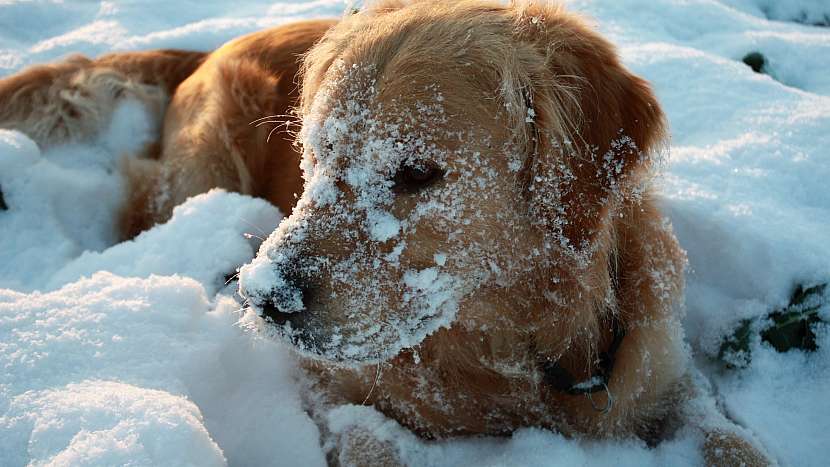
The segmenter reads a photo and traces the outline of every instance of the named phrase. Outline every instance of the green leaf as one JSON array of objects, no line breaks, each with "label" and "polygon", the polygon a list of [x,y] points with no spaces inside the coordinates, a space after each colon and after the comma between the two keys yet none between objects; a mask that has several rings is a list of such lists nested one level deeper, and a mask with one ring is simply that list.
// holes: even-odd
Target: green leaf
[{"label": "green leaf", "polygon": [[769,343],[779,352],[785,352],[794,348],[809,351],[817,351],[816,336],[814,330],[816,324],[822,322],[819,316],[819,311],[824,301],[824,292],[827,286],[826,282],[804,290],[800,284],[794,292],[787,308],[774,312],[769,316],[773,323],[761,332],[762,340]]},{"label": "green leaf", "polygon": [[752,331],[752,320],[745,319],[740,321],[738,326],[732,335],[726,337],[719,350],[718,358],[724,362],[730,368],[747,366],[749,362],[750,352],[750,339]]},{"label": "green leaf", "polygon": [[828,283],[823,283],[806,288],[799,284],[792,294],[788,305],[782,309],[773,311],[763,319],[741,320],[733,333],[725,338],[720,347],[718,358],[730,368],[745,367],[749,363],[751,356],[750,343],[754,332],[759,332],[762,341],[768,343],[780,353],[795,349],[811,352],[817,350],[815,328],[819,323],[826,324],[819,315],[821,308],[829,303],[825,293]]}]

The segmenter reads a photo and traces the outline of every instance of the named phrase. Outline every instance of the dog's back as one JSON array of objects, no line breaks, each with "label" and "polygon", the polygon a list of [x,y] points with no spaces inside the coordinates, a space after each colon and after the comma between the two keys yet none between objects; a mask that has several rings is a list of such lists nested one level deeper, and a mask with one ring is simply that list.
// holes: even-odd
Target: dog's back
[{"label": "dog's back", "polygon": [[168,109],[164,124],[161,153],[158,162],[134,161],[128,167],[131,198],[123,212],[121,223],[124,237],[129,238],[156,223],[166,221],[174,207],[189,197],[218,187],[267,199],[288,215],[303,187],[299,166],[300,153],[293,147],[294,137],[290,130],[298,123],[292,111],[298,100],[297,72],[303,55],[335,22],[328,19],[293,23],[251,34],[230,42],[211,54],[200,67],[179,86]]}]

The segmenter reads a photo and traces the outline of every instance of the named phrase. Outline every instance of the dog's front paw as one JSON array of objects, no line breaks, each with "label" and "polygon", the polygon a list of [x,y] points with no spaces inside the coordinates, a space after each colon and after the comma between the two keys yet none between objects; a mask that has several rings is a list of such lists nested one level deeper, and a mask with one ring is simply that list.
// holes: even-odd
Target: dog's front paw
[{"label": "dog's front paw", "polygon": [[768,458],[747,440],[734,433],[721,430],[714,430],[706,434],[703,451],[706,465],[716,467],[765,467],[773,465]]},{"label": "dog's front paw", "polygon": [[396,467],[405,465],[401,460],[394,440],[405,435],[405,430],[394,421],[387,418],[372,407],[351,405],[345,405],[334,408],[327,414],[326,427],[330,435],[328,456],[330,464],[346,467]]},{"label": "dog's front paw", "polygon": [[357,426],[352,426],[341,433],[338,439],[336,457],[338,465],[342,467],[396,467],[405,465],[400,461],[397,451],[391,442],[381,440],[366,428]]}]

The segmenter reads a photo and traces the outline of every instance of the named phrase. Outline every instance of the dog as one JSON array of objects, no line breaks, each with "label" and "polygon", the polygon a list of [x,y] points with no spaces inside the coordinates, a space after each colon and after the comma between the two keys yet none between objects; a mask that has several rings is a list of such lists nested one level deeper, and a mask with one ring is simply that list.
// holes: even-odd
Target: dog
[{"label": "dog", "polygon": [[[75,55],[59,63],[35,66],[0,81],[0,127],[19,130],[34,140],[41,149],[70,142],[81,142],[91,140],[110,118],[120,102],[131,99],[143,104],[150,116],[161,122],[160,138],[134,157],[123,159],[123,171],[128,184],[126,200],[118,224],[122,240],[127,240],[158,223],[168,220],[174,207],[190,197],[217,187],[266,199],[288,214],[303,188],[299,162],[301,153],[293,147],[294,138],[283,131],[274,131],[273,125],[291,125],[295,120],[289,110],[297,105],[299,95],[295,78],[299,70],[301,56],[334,24],[335,20],[317,20],[293,23],[262,31],[232,41],[211,53],[177,50],[116,53],[93,59]],[[255,121],[250,115],[273,117]]]},{"label": "dog", "polygon": [[[74,57],[64,63],[33,69],[0,82],[0,125],[20,129],[42,146],[88,137],[123,95],[139,100],[164,117],[160,142],[124,164],[130,190],[119,225],[125,239],[168,218],[175,204],[215,186],[265,198],[290,215],[263,244],[256,258],[239,271],[239,292],[269,323],[264,329],[291,343],[314,382],[315,405],[367,404],[428,440],[471,435],[507,435],[524,426],[543,427],[570,436],[602,438],[639,437],[651,445],[669,437],[681,422],[700,426],[706,463],[724,465],[767,465],[762,447],[724,417],[709,421],[690,408],[702,391],[695,382],[680,323],[685,256],[651,194],[651,175],[666,139],[666,121],[649,84],[623,67],[613,46],[577,16],[553,4],[467,0],[455,2],[381,0],[341,19],[293,23],[237,39],[209,54],[175,51],[115,54],[93,60]],[[357,426],[334,441],[333,463],[396,463],[394,450]],[[44,127],[42,115],[58,104],[61,120]],[[32,83],[28,76],[49,76]]]}]

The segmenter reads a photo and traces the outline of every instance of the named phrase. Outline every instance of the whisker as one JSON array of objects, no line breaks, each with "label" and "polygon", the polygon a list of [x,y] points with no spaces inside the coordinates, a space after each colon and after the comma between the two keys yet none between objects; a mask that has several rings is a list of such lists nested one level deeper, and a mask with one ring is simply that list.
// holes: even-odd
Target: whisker
[{"label": "whisker", "polygon": [[379,362],[376,366],[376,373],[374,382],[365,398],[361,404],[362,405],[366,405],[367,402],[371,396],[373,392],[379,381],[381,373],[381,363]]},{"label": "whisker", "polygon": [[[257,225],[241,217],[237,219],[245,223],[250,227],[257,230],[261,234],[266,237],[271,234],[270,233],[265,231]],[[259,238],[259,239],[264,241],[265,240],[259,237],[253,237],[255,238]],[[253,235],[248,233],[244,233],[243,235]]]},{"label": "whisker", "polygon": [[280,124],[284,122],[280,120],[265,120],[256,124],[255,127],[258,127],[267,124]]},{"label": "whisker", "polygon": [[239,274],[239,272],[236,272],[236,273],[232,275],[225,281],[224,285],[226,286],[238,278]]},{"label": "whisker", "polygon": [[276,115],[271,115],[259,118],[252,121],[248,124],[253,124],[259,122],[263,120],[279,118],[297,118],[293,115],[287,114],[274,114]]},{"label": "whisker", "polygon": [[302,125],[298,122],[289,120],[267,120],[257,124],[256,127],[266,124],[275,124],[279,126],[289,127],[294,126],[300,127]]},{"label": "whisker", "polygon": [[[286,133],[290,135],[294,136],[298,133],[290,128],[293,126],[300,127],[302,126],[299,122],[292,120],[266,120],[261,121],[254,126],[258,127],[267,124],[275,124],[275,127],[270,130],[266,139],[266,142],[269,142],[275,131],[282,129]],[[253,124],[254,122],[250,123]]]},{"label": "whisker", "polygon": [[249,123],[249,124],[253,124],[260,121],[270,119],[283,117],[287,117],[290,115],[281,114],[277,114],[275,115],[271,115],[262,117],[254,120]]},{"label": "whisker", "polygon": [[275,126],[269,133],[266,139],[266,142],[270,142],[270,141],[272,134],[280,128],[279,126]]}]

